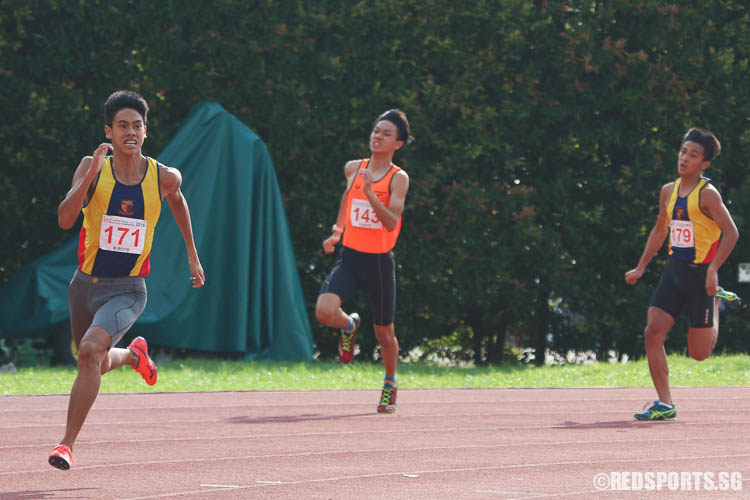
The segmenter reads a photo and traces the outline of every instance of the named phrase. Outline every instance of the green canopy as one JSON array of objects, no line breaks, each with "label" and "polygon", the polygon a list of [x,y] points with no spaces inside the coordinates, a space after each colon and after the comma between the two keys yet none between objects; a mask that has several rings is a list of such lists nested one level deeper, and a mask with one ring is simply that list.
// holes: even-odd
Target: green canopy
[{"label": "green canopy", "polygon": [[[196,244],[206,275],[206,286],[196,290],[191,285],[184,241],[165,202],[156,230],[151,258],[151,273],[147,278],[148,302],[144,312],[129,334],[145,336],[152,344],[202,351],[230,351],[244,353],[246,359],[311,360],[313,351],[312,335],[299,280],[287,222],[274,167],[267,148],[260,138],[220,105],[203,101],[194,108],[177,134],[158,158],[161,163],[178,168],[183,176],[182,190],[189,204]],[[77,237],[51,253],[25,266],[0,289],[0,337],[24,336],[68,319],[67,288],[76,266]]]}]

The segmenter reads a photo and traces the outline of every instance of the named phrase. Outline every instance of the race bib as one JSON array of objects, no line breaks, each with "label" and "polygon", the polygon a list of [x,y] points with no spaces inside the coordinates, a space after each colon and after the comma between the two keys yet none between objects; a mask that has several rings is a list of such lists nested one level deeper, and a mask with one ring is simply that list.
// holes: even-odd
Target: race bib
[{"label": "race bib", "polygon": [[370,201],[359,199],[352,199],[350,217],[351,225],[355,227],[379,229],[383,227],[381,222],[378,218],[376,213],[369,202]]},{"label": "race bib", "polygon": [[672,247],[685,248],[691,248],[695,246],[693,224],[691,221],[672,220],[670,223],[670,239]]},{"label": "race bib", "polygon": [[101,228],[99,238],[99,249],[140,255],[143,251],[145,242],[146,230],[146,220],[107,215],[102,216]]}]

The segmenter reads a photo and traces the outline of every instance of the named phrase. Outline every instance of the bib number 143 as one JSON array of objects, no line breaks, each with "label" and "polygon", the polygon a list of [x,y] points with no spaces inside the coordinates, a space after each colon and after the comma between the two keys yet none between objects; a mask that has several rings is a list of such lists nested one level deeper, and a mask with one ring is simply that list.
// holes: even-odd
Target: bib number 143
[{"label": "bib number 143", "polygon": [[350,218],[352,226],[363,228],[373,228],[378,229],[382,227],[382,223],[378,218],[376,213],[369,202],[368,200],[352,199]]},{"label": "bib number 143", "polygon": [[146,230],[146,220],[138,219],[106,215],[102,219],[101,230],[99,238],[99,249],[125,253],[137,254],[140,255],[143,251],[145,242]]}]

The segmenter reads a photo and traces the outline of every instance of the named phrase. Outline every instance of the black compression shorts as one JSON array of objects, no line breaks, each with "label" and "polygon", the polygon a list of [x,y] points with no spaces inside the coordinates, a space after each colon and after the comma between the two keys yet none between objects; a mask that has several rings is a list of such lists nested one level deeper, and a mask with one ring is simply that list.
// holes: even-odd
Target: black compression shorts
[{"label": "black compression shorts", "polygon": [[373,316],[373,324],[380,326],[393,324],[396,300],[395,259],[393,251],[377,254],[360,252],[347,247],[341,247],[335,266],[322,284],[319,294],[328,293],[333,293],[339,296],[342,303],[353,296],[359,288],[367,294]]},{"label": "black compression shorts", "polygon": [[686,309],[689,325],[694,328],[708,328],[713,326],[714,298],[708,295],[705,289],[707,264],[693,264],[672,257],[668,260],[659,283],[651,298],[650,306],[660,308],[672,316],[676,320],[682,310]]}]

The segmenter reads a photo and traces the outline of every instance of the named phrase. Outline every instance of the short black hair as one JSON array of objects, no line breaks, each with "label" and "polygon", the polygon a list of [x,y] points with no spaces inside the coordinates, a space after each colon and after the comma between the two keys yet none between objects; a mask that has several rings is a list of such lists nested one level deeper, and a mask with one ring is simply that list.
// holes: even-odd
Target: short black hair
[{"label": "short black hair", "polygon": [[142,115],[144,126],[147,121],[148,105],[144,98],[135,91],[127,90],[118,90],[110,95],[104,104],[105,124],[111,127],[115,116],[121,109],[133,109]]},{"label": "short black hair", "polygon": [[710,131],[694,127],[687,132],[682,141],[681,146],[686,142],[693,142],[701,145],[704,149],[704,161],[711,161],[719,156],[721,152],[721,145],[717,137]]},{"label": "short black hair", "polygon": [[375,121],[373,127],[379,122],[385,120],[392,122],[397,127],[398,133],[398,139],[404,143],[404,146],[411,143],[414,140],[410,133],[410,125],[404,112],[398,109],[391,109],[381,114]]}]

